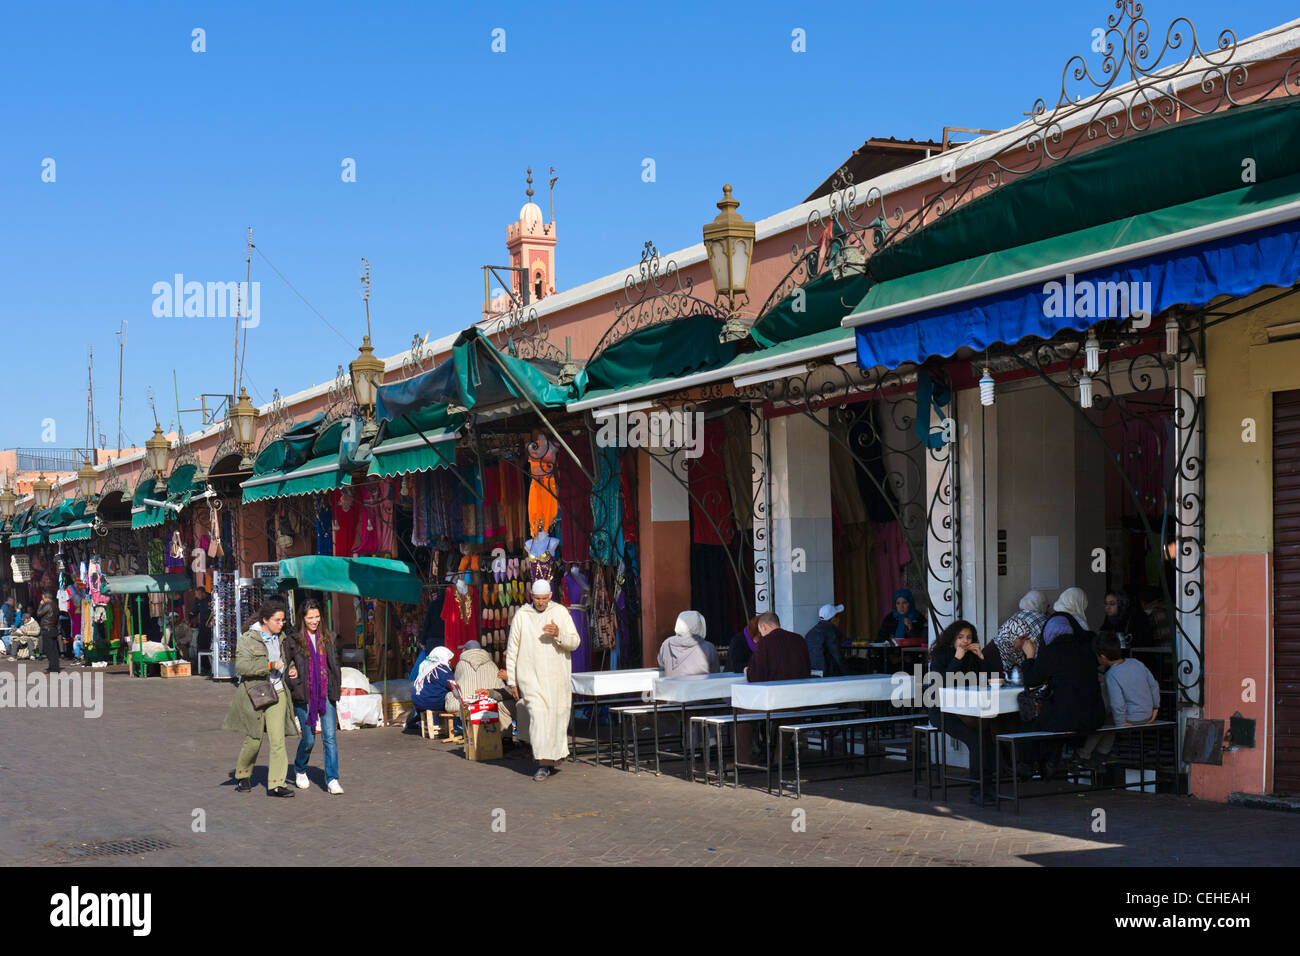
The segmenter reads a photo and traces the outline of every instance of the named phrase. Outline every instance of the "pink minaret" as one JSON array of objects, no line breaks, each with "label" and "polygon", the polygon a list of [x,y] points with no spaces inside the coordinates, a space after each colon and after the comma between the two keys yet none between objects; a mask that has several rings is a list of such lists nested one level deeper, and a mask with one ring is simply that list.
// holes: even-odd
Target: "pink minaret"
[{"label": "pink minaret", "polygon": [[[527,201],[520,210],[518,222],[507,226],[507,247],[512,267],[528,269],[529,299],[534,302],[556,291],[554,251],[556,240],[556,227],[553,218],[549,224],[544,223],[542,211],[532,200],[534,194],[530,167],[527,178]],[[513,273],[513,291],[519,292],[520,273]]]}]

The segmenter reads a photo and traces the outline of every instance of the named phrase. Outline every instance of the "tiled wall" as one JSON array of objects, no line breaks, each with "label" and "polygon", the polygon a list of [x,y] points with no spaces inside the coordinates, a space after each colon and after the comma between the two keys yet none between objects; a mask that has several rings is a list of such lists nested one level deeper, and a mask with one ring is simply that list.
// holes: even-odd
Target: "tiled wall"
[{"label": "tiled wall", "polygon": [[[1274,741],[1272,717],[1272,596],[1271,563],[1269,554],[1208,555],[1205,560],[1205,697],[1204,718],[1227,721],[1235,711],[1256,721],[1256,747],[1223,753],[1223,766],[1192,765],[1191,792],[1201,799],[1224,802],[1232,792],[1263,794],[1272,789],[1272,757]],[[1254,679],[1254,702],[1243,701],[1245,679]]]}]

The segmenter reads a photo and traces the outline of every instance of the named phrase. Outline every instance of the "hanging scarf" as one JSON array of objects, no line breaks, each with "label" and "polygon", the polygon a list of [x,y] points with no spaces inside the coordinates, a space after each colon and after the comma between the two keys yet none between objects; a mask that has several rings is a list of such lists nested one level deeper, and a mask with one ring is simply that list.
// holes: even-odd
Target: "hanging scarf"
[{"label": "hanging scarf", "polygon": [[327,697],[327,669],[322,635],[318,630],[313,643],[310,635],[304,635],[309,646],[310,658],[308,724],[304,732],[315,727],[317,719],[324,715]]}]

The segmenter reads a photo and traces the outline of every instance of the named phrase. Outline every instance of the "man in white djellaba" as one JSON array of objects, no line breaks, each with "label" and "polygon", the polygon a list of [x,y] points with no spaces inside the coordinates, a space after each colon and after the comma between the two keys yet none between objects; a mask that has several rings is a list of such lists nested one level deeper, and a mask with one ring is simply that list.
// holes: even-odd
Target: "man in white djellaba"
[{"label": "man in white djellaba", "polygon": [[543,578],[532,583],[532,604],[520,608],[511,624],[506,655],[507,686],[516,700],[523,698],[529,718],[529,741],[538,764],[533,780],[545,781],[568,755],[568,731],[572,702],[571,673],[571,652],[580,646],[580,638],[567,608],[551,602],[551,584]]}]

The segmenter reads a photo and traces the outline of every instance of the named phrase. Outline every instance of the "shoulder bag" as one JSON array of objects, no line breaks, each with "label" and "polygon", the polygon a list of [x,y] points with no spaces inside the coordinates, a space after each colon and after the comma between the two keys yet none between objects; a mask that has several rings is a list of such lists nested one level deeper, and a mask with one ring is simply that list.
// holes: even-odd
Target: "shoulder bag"
[{"label": "shoulder bag", "polygon": [[243,686],[255,711],[261,711],[275,704],[279,699],[279,693],[270,680],[255,683],[245,682]]}]

